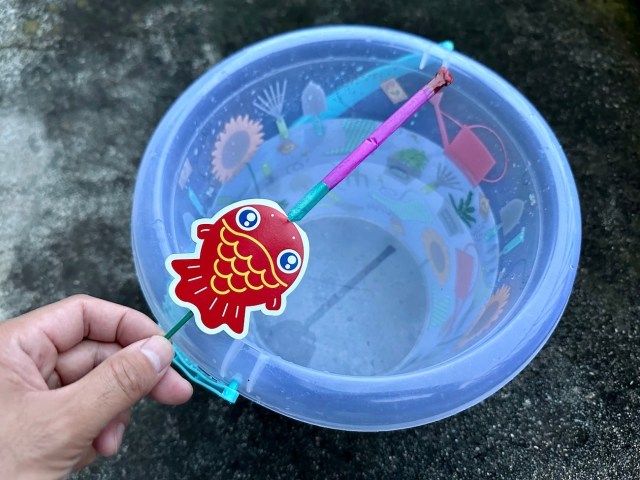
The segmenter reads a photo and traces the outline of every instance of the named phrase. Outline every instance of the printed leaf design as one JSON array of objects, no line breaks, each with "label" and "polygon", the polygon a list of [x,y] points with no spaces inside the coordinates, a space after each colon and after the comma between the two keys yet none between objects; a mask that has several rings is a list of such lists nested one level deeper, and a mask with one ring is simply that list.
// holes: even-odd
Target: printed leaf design
[{"label": "printed leaf design", "polygon": [[453,206],[461,220],[469,227],[477,221],[473,214],[475,212],[475,208],[472,206],[472,202],[473,192],[469,191],[466,198],[460,198],[457,204],[452,195],[450,193],[449,196],[450,200]]},{"label": "printed leaf design", "polygon": [[430,193],[441,187],[448,188],[454,190],[460,190],[462,189],[459,181],[456,177],[454,173],[441,164],[439,164],[437,168],[437,174],[435,180],[426,184],[422,189],[423,193]]}]

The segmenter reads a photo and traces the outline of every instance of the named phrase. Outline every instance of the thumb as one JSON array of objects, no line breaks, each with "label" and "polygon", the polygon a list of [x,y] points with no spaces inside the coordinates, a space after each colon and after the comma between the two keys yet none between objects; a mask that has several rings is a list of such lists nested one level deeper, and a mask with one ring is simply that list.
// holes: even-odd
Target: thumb
[{"label": "thumb", "polygon": [[161,379],[171,363],[174,354],[172,344],[162,336],[153,336],[149,338],[133,343],[107,359],[81,379],[68,386],[70,396],[68,406],[73,409],[74,424],[93,439],[109,422],[121,412],[128,409],[148,394]]}]

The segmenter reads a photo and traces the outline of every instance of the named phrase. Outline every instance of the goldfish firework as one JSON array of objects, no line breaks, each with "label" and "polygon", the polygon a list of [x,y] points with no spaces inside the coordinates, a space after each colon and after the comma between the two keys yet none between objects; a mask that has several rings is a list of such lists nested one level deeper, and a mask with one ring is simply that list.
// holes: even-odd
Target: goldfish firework
[{"label": "goldfish firework", "polygon": [[276,203],[261,199],[251,199],[235,203],[218,212],[212,219],[202,219],[192,223],[191,238],[197,243],[193,254],[173,254],[166,259],[166,267],[174,278],[170,288],[171,297],[178,304],[191,310],[200,329],[211,334],[224,331],[234,338],[239,339],[247,335],[251,311],[260,311],[268,315],[279,315],[285,310],[286,298],[298,285],[305,271],[309,253],[308,240],[305,232],[292,222]]}]

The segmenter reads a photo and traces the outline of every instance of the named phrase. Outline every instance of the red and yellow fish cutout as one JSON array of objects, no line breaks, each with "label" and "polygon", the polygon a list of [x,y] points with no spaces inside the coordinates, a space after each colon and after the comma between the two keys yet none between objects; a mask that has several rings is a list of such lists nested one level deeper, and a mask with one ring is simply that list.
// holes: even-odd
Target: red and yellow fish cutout
[{"label": "red and yellow fish cutout", "polygon": [[214,334],[223,331],[237,339],[243,338],[248,332],[251,311],[260,311],[268,315],[279,315],[284,311],[287,296],[297,287],[306,269],[309,252],[308,240],[305,232],[287,218],[283,210],[274,202],[261,199],[251,199],[235,203],[221,210],[211,219],[196,220],[192,226],[191,235],[196,244],[195,253],[170,255],[166,261],[166,267],[174,278],[170,288],[171,298],[178,304],[191,310],[200,329],[209,334]]}]

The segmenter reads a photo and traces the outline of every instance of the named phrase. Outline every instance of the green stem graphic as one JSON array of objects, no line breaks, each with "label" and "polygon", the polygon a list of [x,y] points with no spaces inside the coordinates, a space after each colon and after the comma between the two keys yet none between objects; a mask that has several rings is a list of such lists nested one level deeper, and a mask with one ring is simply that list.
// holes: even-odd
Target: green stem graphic
[{"label": "green stem graphic", "polygon": [[261,197],[261,195],[258,183],[257,178],[253,169],[250,164],[246,165],[251,176],[253,180],[255,189],[256,191],[257,197]]}]

